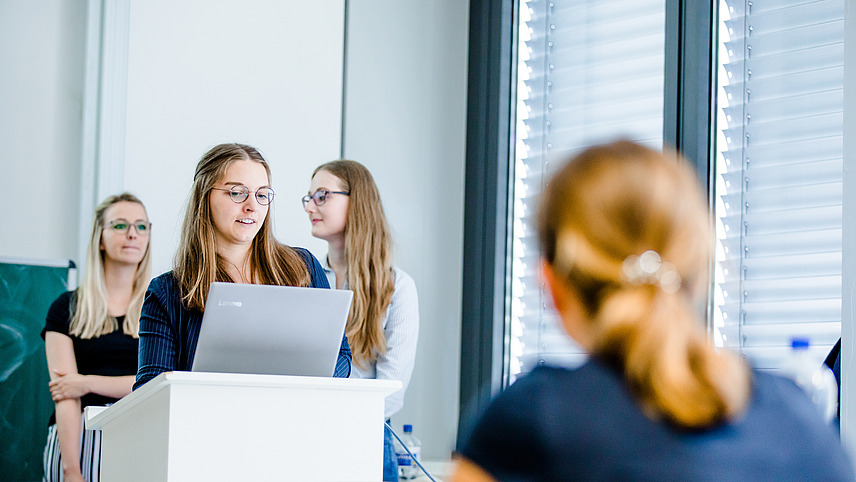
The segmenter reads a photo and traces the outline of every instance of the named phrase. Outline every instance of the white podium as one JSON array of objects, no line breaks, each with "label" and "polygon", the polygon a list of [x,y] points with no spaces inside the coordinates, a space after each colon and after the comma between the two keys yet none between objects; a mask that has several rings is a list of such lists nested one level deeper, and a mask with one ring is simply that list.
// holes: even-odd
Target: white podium
[{"label": "white podium", "polygon": [[170,372],[162,374],[108,408],[86,408],[86,428],[102,430],[101,479],[106,482],[155,481],[267,481],[272,480],[317,481],[379,481],[382,477],[383,415],[385,396],[402,387],[400,381],[209,373]]}]

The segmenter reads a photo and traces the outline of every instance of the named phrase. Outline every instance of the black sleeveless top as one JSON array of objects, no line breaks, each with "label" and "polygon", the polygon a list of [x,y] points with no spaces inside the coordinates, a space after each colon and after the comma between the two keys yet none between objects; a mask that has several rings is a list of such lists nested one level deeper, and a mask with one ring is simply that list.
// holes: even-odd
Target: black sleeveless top
[{"label": "black sleeveless top", "polygon": [[[76,292],[72,291],[61,294],[52,304],[47,314],[45,327],[41,333],[43,339],[48,330],[69,336],[72,340],[78,373],[85,375],[118,376],[135,375],[137,371],[139,339],[124,334],[121,328],[125,316],[117,317],[118,329],[112,333],[89,339],[82,339],[69,334],[69,327],[73,313],[72,308],[76,298]],[[87,406],[98,406],[113,403],[118,399],[91,393],[81,396],[81,410]],[[50,424],[55,423],[55,413],[51,415]]]}]

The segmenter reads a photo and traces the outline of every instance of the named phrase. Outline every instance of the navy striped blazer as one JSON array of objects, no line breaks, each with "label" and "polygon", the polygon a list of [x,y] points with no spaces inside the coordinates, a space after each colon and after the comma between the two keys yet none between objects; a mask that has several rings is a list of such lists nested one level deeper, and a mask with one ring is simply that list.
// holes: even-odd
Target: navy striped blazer
[{"label": "navy striped blazer", "polygon": [[[190,371],[192,366],[201,326],[203,311],[187,309],[181,300],[181,294],[177,280],[170,271],[152,280],[146,293],[139,326],[139,355],[138,368],[134,389],[138,388],[162,372],[178,370]],[[294,248],[305,262],[311,277],[311,287],[329,289],[329,284],[324,271],[317,259],[308,251],[302,248]],[[347,339],[344,335],[333,377],[345,378],[349,377],[352,356]]]}]

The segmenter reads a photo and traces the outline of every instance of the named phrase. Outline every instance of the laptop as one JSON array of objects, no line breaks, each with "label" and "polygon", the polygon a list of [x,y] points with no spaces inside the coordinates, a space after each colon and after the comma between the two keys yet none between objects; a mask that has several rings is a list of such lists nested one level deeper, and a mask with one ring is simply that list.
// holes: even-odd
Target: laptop
[{"label": "laptop", "polygon": [[264,374],[332,377],[336,365],[353,294],[351,291],[326,289],[214,282],[210,286],[192,368],[193,372]]}]

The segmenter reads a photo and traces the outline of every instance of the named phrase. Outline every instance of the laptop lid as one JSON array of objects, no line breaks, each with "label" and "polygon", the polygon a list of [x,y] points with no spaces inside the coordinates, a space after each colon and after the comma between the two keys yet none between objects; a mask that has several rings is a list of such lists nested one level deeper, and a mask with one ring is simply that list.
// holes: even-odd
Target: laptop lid
[{"label": "laptop lid", "polygon": [[210,287],[192,367],[193,372],[240,373],[315,376],[330,377],[334,372],[353,294],[352,291],[311,288],[213,282]]}]

